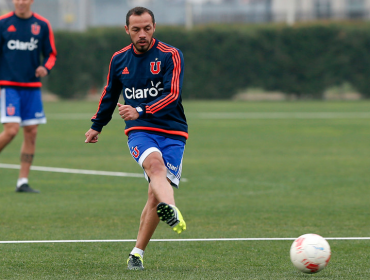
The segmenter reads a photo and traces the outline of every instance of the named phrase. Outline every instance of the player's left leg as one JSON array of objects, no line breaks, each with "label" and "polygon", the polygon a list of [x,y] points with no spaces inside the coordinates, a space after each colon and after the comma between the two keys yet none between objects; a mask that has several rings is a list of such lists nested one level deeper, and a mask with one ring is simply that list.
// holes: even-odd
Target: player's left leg
[{"label": "player's left leg", "polygon": [[179,234],[185,230],[186,230],[186,223],[179,209],[174,205],[170,205],[163,202],[162,202],[157,205],[157,214],[160,219],[161,220],[165,222],[170,226],[171,226],[173,230]]},{"label": "player's left leg", "polygon": [[39,191],[33,189],[29,186],[28,182],[28,178],[30,170],[33,160],[36,148],[36,139],[37,135],[38,125],[23,126],[24,138],[23,143],[22,143],[20,160],[21,162],[20,167],[20,171],[16,191],[19,192],[27,192],[38,193]]},{"label": "player's left leg", "polygon": [[26,192],[36,193],[40,192],[29,187],[28,181],[28,177],[32,163],[36,148],[36,138],[39,124],[46,124],[46,118],[44,113],[41,94],[41,90],[38,88],[32,88],[28,89],[20,89],[19,91],[21,106],[20,105],[21,124],[22,128],[23,126],[24,138],[23,143],[21,149],[21,167],[17,184],[16,192]]},{"label": "player's left leg", "polygon": [[[173,189],[171,185],[172,182],[168,176],[168,169],[164,163],[164,158],[167,158],[165,154],[157,152],[153,152],[147,156],[142,165],[147,175],[150,179],[150,185],[152,189],[154,195],[158,202],[161,202],[157,206],[157,214],[159,218],[173,228],[174,231],[180,234],[182,231],[186,230],[186,224],[179,209],[175,205],[174,194]],[[181,162],[179,159],[178,163],[177,168],[173,167],[173,169],[181,169]],[[174,149],[172,149],[172,153],[175,153]],[[167,166],[173,166],[172,164],[168,164]]]}]

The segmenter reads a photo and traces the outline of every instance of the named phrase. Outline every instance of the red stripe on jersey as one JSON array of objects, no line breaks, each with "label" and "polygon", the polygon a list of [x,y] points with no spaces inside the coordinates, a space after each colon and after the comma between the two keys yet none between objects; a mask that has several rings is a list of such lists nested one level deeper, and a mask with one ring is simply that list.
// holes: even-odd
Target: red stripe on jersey
[{"label": "red stripe on jersey", "polygon": [[7,81],[3,80],[1,81],[0,82],[0,86],[12,86],[29,87],[41,87],[42,85],[42,83],[40,82],[33,82],[29,83],[19,82]]},{"label": "red stripe on jersey", "polygon": [[128,135],[129,132],[135,130],[140,130],[155,131],[159,132],[173,135],[177,135],[185,137],[185,139],[188,139],[188,133],[187,133],[183,131],[178,131],[168,130],[151,127],[144,127],[138,126],[140,127],[133,127],[125,130],[125,134]]},{"label": "red stripe on jersey", "polygon": [[164,99],[159,101],[151,106],[151,111],[155,113],[161,109],[177,99],[179,94],[179,79],[181,68],[180,69],[179,57],[178,52],[173,53],[173,50],[167,50],[170,51],[173,55],[174,64],[174,68],[173,72],[174,72],[172,81],[171,82],[171,94],[170,94],[165,98]]},{"label": "red stripe on jersey", "polygon": [[109,82],[111,66],[113,59],[116,55],[120,54],[127,51],[127,50],[131,49],[132,44],[129,45],[119,51],[115,52],[112,57],[110,62],[109,67],[107,78],[107,82],[105,87],[104,88],[103,92],[100,98],[97,111],[91,119],[96,119],[97,115],[98,111],[99,112],[102,100],[106,93],[106,90],[109,84]]},{"label": "red stripe on jersey", "polygon": [[166,102],[162,107],[157,109],[156,111],[157,111],[166,106],[170,103],[174,101],[178,98],[179,92],[179,81],[181,69],[181,62],[179,54],[177,50],[176,49],[172,49],[167,47],[168,52],[171,52],[173,55],[174,64],[174,68],[173,72],[178,72],[178,75],[173,75],[173,79],[171,83],[171,92],[175,93],[176,94],[174,97],[174,94],[167,96],[164,100],[163,98],[162,102]]},{"label": "red stripe on jersey", "polygon": [[4,15],[0,16],[0,20],[10,17],[14,15],[14,11],[10,12]]},{"label": "red stripe on jersey", "polygon": [[50,55],[46,63],[45,62],[45,67],[49,70],[50,70],[54,67],[56,60],[56,56],[54,54],[50,54]]},{"label": "red stripe on jersey", "polygon": [[162,109],[166,106],[174,101],[178,98],[180,90],[179,85],[181,69],[181,61],[180,56],[178,51],[174,48],[169,47],[160,42],[159,41],[157,48],[162,51],[164,52],[168,52],[172,53],[172,57],[174,65],[173,73],[171,83],[171,91],[169,95],[168,95],[163,99],[151,105],[146,107],[146,112],[149,113],[153,114],[158,111]]}]

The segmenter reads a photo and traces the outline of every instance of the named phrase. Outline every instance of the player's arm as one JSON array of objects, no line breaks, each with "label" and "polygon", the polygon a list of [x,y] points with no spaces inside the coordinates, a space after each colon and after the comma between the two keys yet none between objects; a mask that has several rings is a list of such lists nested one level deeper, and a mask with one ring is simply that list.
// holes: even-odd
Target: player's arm
[{"label": "player's arm", "polygon": [[3,22],[4,21],[0,20],[0,55],[2,55],[2,48],[3,40],[2,36],[3,32]]},{"label": "player's arm", "polygon": [[57,55],[57,51],[55,45],[54,35],[51,26],[49,22],[45,22],[47,23],[47,27],[44,31],[44,33],[42,45],[42,52],[44,59],[43,64],[38,67],[35,74],[38,77],[43,77],[47,75],[51,70],[54,66],[56,61]]},{"label": "player's arm", "polygon": [[179,101],[181,97],[182,86],[184,73],[184,60],[181,51],[174,49],[167,57],[165,61],[165,67],[161,68],[165,70],[163,78],[164,85],[163,90],[161,95],[153,101],[149,103],[145,104],[140,104],[139,106],[142,110],[141,116],[149,117],[153,116],[157,117],[161,117],[166,115],[174,109],[176,108]]},{"label": "player's arm", "polygon": [[98,135],[101,133],[92,129],[89,129],[85,134],[86,139],[85,142],[86,143],[94,143],[98,142]]},{"label": "player's arm", "polygon": [[110,120],[115,109],[116,108],[119,97],[122,90],[122,84],[119,79],[117,75],[119,72],[115,63],[115,56],[113,56],[110,63],[106,86],[105,86],[99,103],[97,113],[90,119],[93,123],[91,127],[94,131],[101,132],[103,126],[107,125]]},{"label": "player's arm", "polygon": [[140,113],[144,113],[143,112],[140,107],[140,110],[139,108],[135,108],[129,105],[125,105],[118,103],[117,104],[120,117],[126,121],[131,120],[135,120],[139,118],[140,117]]},{"label": "player's arm", "polygon": [[[5,29],[4,22],[3,18],[1,21],[0,19],[0,55],[3,55],[3,44],[6,44],[6,41],[4,37],[3,36]],[[0,66],[1,68],[1,64]]]},{"label": "player's arm", "polygon": [[36,68],[35,75],[36,77],[40,77],[41,78],[46,76],[47,74],[48,76],[48,71],[45,67],[40,65],[37,69]]}]

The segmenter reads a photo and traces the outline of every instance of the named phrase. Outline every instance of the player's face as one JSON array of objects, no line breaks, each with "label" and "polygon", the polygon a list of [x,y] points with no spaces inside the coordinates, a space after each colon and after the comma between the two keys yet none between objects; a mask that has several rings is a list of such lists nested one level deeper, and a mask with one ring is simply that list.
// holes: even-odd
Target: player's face
[{"label": "player's face", "polygon": [[144,13],[140,16],[136,15],[131,15],[129,19],[129,26],[125,26],[126,32],[130,37],[133,44],[136,50],[140,53],[145,53],[150,47],[153,38],[153,34],[155,30],[155,24],[153,24],[152,18],[149,13]]},{"label": "player's face", "polygon": [[32,12],[31,11],[31,5],[33,4],[34,0],[12,0],[15,8],[15,11],[16,15],[22,18],[26,18],[31,16]]}]

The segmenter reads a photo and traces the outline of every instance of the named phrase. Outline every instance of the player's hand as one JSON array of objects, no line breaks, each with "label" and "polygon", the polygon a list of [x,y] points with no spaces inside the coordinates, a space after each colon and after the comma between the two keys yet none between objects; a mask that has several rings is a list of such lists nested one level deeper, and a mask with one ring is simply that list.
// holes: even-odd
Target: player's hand
[{"label": "player's hand", "polygon": [[42,78],[43,77],[47,76],[48,72],[46,68],[44,66],[40,66],[36,69],[35,74],[35,76],[38,77]]},{"label": "player's hand", "polygon": [[85,134],[86,139],[85,142],[86,143],[97,143],[98,141],[98,134],[99,134],[101,133],[92,129],[89,129]]},{"label": "player's hand", "polygon": [[139,114],[136,110],[136,109],[129,105],[123,105],[119,103],[117,103],[118,108],[120,117],[126,121],[131,120],[136,120],[138,117],[139,119]]}]

